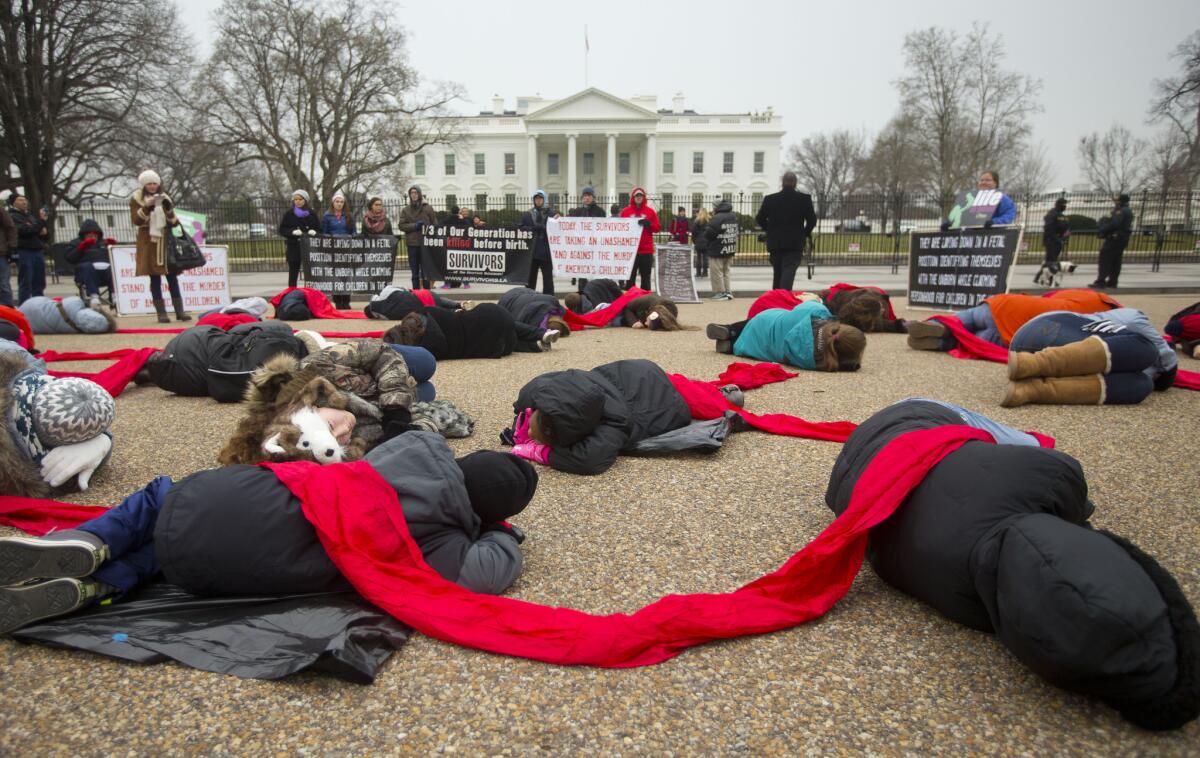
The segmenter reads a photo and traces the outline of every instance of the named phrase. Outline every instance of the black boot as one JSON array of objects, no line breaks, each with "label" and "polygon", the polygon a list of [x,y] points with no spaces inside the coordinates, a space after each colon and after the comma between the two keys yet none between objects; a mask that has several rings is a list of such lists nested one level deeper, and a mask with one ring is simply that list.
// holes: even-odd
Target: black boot
[{"label": "black boot", "polygon": [[170,323],[170,320],[167,314],[164,300],[160,299],[154,299],[153,302],[157,315],[157,319],[158,323]]},{"label": "black boot", "polygon": [[192,317],[185,312],[183,304],[181,300],[177,299],[173,301],[176,320],[182,322],[187,321],[191,321]]}]

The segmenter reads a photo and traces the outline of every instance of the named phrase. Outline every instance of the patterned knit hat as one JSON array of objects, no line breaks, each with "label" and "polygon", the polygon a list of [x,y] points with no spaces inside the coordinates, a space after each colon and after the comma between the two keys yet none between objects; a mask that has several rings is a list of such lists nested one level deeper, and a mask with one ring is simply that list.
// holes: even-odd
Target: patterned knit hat
[{"label": "patterned knit hat", "polygon": [[92,439],[109,428],[115,416],[115,402],[111,395],[96,383],[83,378],[63,378],[52,382],[41,389],[33,399],[32,408],[33,425],[39,440],[50,447],[76,443]]}]

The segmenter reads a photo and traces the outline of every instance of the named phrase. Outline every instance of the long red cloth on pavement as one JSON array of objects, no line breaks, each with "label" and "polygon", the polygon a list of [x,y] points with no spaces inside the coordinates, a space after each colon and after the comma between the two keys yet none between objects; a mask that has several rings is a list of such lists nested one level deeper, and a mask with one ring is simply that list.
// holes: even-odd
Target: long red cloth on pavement
[{"label": "long red cloth on pavement", "polygon": [[564,319],[572,331],[577,331],[590,327],[607,327],[611,321],[620,315],[627,303],[636,298],[650,293],[649,291],[634,287],[627,291],[606,307],[586,314],[578,314],[568,310],[564,315]]},{"label": "long red cloth on pavement", "polygon": [[269,301],[277,309],[283,297],[292,291],[299,291],[303,293],[308,307],[314,318],[321,319],[364,319],[368,318],[366,314],[360,311],[344,311],[335,309],[327,296],[317,290],[309,288],[293,288],[289,287],[280,292]]},{"label": "long red cloth on pavement", "polygon": [[81,372],[48,370],[49,375],[59,378],[76,377],[92,380],[101,386],[115,398],[120,395],[128,384],[153,353],[159,352],[159,348],[146,347],[142,348],[125,348],[103,353],[69,352],[46,351],[38,355],[47,362],[67,361],[116,360],[114,364],[98,372]]}]

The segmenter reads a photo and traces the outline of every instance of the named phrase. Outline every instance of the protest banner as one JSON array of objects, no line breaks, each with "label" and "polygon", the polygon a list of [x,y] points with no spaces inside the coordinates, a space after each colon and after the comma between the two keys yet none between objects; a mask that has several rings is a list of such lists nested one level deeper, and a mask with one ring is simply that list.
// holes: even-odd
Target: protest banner
[{"label": "protest banner", "polygon": [[[184,301],[184,310],[190,312],[202,312],[229,305],[231,301],[228,270],[228,249],[224,246],[202,246],[201,250],[208,261],[204,266],[188,270],[179,274],[179,285]],[[136,246],[113,246],[111,251],[113,282],[117,310],[120,315],[150,314],[155,312],[152,295],[149,286],[149,277],[136,275]],[[166,281],[162,282],[162,295],[169,311],[174,307]]]},{"label": "protest banner", "polygon": [[951,229],[982,227],[987,222],[992,219],[993,215],[1003,196],[999,190],[973,190],[957,193],[954,205],[947,216]]},{"label": "protest banner", "polygon": [[473,227],[463,228],[440,224],[423,229],[422,273],[427,279],[490,283],[518,283],[524,285],[528,280],[532,259],[533,231],[514,227]]},{"label": "protest banner", "polygon": [[675,302],[699,302],[694,279],[692,262],[693,252],[691,245],[675,243],[659,245],[656,249],[656,292],[661,295]]},{"label": "protest banner", "polygon": [[331,295],[347,295],[355,293],[377,293],[393,282],[397,238],[390,235],[367,237],[317,235],[303,238],[302,249],[305,285]]},{"label": "protest banner", "polygon": [[556,276],[579,278],[604,278],[622,281],[628,280],[632,272],[642,231],[635,218],[561,217],[549,219],[547,223],[547,233],[553,261],[553,271]]},{"label": "protest banner", "polygon": [[1023,232],[1022,227],[1013,227],[942,232],[913,232],[910,238],[908,304],[911,309],[956,310],[974,307],[990,296],[1007,292],[1011,273]]}]

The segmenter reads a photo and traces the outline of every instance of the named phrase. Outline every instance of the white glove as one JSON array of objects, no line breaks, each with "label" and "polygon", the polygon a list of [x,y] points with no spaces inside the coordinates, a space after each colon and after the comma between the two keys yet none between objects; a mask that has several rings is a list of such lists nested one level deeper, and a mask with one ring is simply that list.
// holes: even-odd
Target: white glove
[{"label": "white glove", "polygon": [[311,229],[308,231],[309,237],[313,237],[317,236],[318,232],[315,230]]},{"label": "white glove", "polygon": [[293,236],[302,236],[302,230],[298,228],[297,228],[292,231]]},{"label": "white glove", "polygon": [[80,490],[86,490],[91,476],[100,465],[111,450],[112,440],[105,434],[101,434],[96,437],[83,442],[55,447],[45,455],[42,462],[41,475],[44,480],[53,487],[58,487],[77,475]]}]

